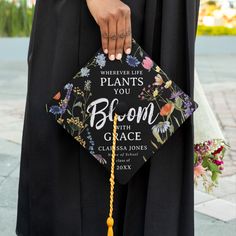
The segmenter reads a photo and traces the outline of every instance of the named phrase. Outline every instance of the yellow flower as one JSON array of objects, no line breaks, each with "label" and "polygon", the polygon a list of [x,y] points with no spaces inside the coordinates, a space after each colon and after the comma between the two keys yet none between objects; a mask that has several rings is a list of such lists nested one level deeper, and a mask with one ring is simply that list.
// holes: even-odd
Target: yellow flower
[{"label": "yellow flower", "polygon": [[168,88],[172,85],[172,80],[170,80],[166,82],[164,87],[167,89]]},{"label": "yellow flower", "polygon": [[161,76],[162,75],[157,74],[155,77],[155,81],[154,85],[160,86],[161,85],[162,85],[164,81],[163,80]]},{"label": "yellow flower", "polygon": [[78,127],[82,129],[83,127],[84,129],[84,125],[82,121],[80,121],[79,117],[70,117],[72,118],[67,118],[67,123],[69,124],[73,124]]},{"label": "yellow flower", "polygon": [[156,88],[153,92],[153,97],[156,97],[158,94],[158,90]]},{"label": "yellow flower", "polygon": [[61,117],[57,119],[57,122],[60,124],[62,124],[64,120],[65,119],[62,119]]},{"label": "yellow flower", "polygon": [[161,70],[162,69],[158,66],[156,66],[155,69],[156,72],[160,72]]},{"label": "yellow flower", "polygon": [[86,146],[86,141],[83,139],[82,138],[80,135],[78,135],[74,137],[85,149]]}]

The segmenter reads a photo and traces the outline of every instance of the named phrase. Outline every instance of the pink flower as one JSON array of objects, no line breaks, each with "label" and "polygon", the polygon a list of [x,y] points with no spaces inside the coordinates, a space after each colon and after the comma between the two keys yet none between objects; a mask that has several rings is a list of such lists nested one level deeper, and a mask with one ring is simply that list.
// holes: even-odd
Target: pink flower
[{"label": "pink flower", "polygon": [[224,162],[220,160],[215,160],[213,161],[216,165],[220,166],[218,165],[224,164]]},{"label": "pink flower", "polygon": [[194,176],[198,177],[204,174],[205,172],[205,171],[204,167],[200,164],[194,167]]},{"label": "pink flower", "polygon": [[150,70],[153,66],[153,62],[149,57],[145,56],[145,60],[144,58],[142,64],[145,69]]}]

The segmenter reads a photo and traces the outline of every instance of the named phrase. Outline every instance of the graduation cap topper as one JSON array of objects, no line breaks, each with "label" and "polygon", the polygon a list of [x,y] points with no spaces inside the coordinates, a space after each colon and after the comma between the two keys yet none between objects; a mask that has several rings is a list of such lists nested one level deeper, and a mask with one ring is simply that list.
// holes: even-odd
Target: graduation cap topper
[{"label": "graduation cap topper", "polygon": [[197,104],[174,83],[165,73],[147,54],[133,38],[132,43],[132,52],[128,55],[123,55],[121,60],[110,61],[101,47],[95,54],[61,90],[56,93],[46,105],[46,111],[52,115],[59,124],[80,143],[80,145],[90,153],[92,158],[96,160],[111,173],[110,182],[110,210],[107,224],[110,232],[114,222],[112,216],[112,209],[114,183],[115,179],[122,184],[127,183],[138,170],[172,135],[197,108]]},{"label": "graduation cap topper", "polygon": [[123,184],[127,183],[130,179],[138,170],[168,139],[175,131],[194,111],[198,105],[174,83],[165,73],[147,54],[133,38],[132,43],[132,52],[128,55],[123,55],[121,60],[110,61],[100,48],[96,53],[63,88],[54,95],[46,106],[47,110],[65,130],[71,134],[97,161],[109,171],[111,163],[112,136],[114,112],[118,113],[117,130],[116,163],[115,174],[117,181]]}]

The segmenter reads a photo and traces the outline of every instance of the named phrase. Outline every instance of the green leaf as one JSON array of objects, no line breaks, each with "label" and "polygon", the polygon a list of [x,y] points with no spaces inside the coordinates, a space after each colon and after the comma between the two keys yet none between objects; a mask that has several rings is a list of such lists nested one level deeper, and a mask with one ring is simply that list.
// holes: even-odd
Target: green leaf
[{"label": "green leaf", "polygon": [[180,127],[180,125],[177,118],[174,116],[173,116],[178,126]]},{"label": "green leaf", "polygon": [[202,165],[204,168],[208,168],[209,167],[209,163],[207,159],[203,159]]},{"label": "green leaf", "polygon": [[71,123],[70,125],[69,123],[69,125],[73,131],[77,131],[78,130],[78,126],[76,126],[76,125]]},{"label": "green leaf", "polygon": [[194,152],[194,164],[196,164],[198,160],[198,156],[197,153]]},{"label": "green leaf", "polygon": [[157,150],[158,148],[158,147],[155,143],[151,141],[151,143]]},{"label": "green leaf", "polygon": [[208,163],[209,169],[213,172],[219,172],[218,166],[215,164],[209,161]]},{"label": "green leaf", "polygon": [[181,98],[178,97],[175,102],[175,106],[180,109],[181,109],[182,105],[182,103],[183,103]]},{"label": "green leaf", "polygon": [[82,107],[82,105],[81,101],[80,101],[76,103],[72,106],[75,107]]},{"label": "green leaf", "polygon": [[140,49],[139,53],[142,58],[143,56],[143,51],[141,50]]},{"label": "green leaf", "polygon": [[216,172],[212,172],[211,179],[213,182],[217,181],[218,177],[218,173]]},{"label": "green leaf", "polygon": [[222,150],[222,154],[221,152],[222,157],[224,157],[226,149],[225,146]]},{"label": "green leaf", "polygon": [[69,115],[70,114],[72,117],[73,115],[69,109],[66,109]]},{"label": "green leaf", "polygon": [[158,132],[155,132],[154,138],[155,137],[157,141],[157,142],[163,144],[164,142],[161,138]]},{"label": "green leaf", "polygon": [[216,157],[214,155],[210,154],[206,156],[209,158],[214,159]]},{"label": "green leaf", "polygon": [[172,123],[169,129],[171,135],[172,134],[174,133],[174,125]]}]

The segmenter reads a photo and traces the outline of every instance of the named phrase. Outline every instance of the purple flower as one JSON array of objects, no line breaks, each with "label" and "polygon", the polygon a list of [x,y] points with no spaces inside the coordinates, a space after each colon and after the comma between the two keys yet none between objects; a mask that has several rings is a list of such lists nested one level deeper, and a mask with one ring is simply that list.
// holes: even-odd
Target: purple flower
[{"label": "purple flower", "polygon": [[135,56],[127,55],[126,60],[127,64],[131,66],[132,67],[137,67],[140,63],[136,57]]},{"label": "purple flower", "polygon": [[66,103],[66,107],[67,106],[67,102],[70,100],[70,96],[72,91],[73,85],[72,83],[69,83],[65,85],[64,88],[65,90],[66,88],[67,92],[65,98],[66,102],[65,100]]},{"label": "purple flower", "polygon": [[192,115],[192,114],[194,110],[193,108],[189,107],[188,107],[184,110],[184,114],[186,118],[187,118]]},{"label": "purple flower", "polygon": [[73,84],[71,83],[67,83],[64,87],[64,89],[68,90],[72,90],[73,86]]},{"label": "purple flower", "polygon": [[65,98],[62,102],[61,109],[61,114],[64,114],[68,105],[68,102]]},{"label": "purple flower", "polygon": [[54,105],[50,107],[49,112],[53,113],[55,115],[60,114],[58,115],[62,114],[62,110],[61,107],[57,106],[58,105]]},{"label": "purple flower", "polygon": [[186,108],[190,108],[192,106],[192,102],[188,100],[184,100],[186,101],[183,101],[184,105]]},{"label": "purple flower", "polygon": [[174,92],[176,91],[172,92],[170,99],[176,99],[182,95],[184,93],[181,91]]},{"label": "purple flower", "polygon": [[103,158],[101,154],[93,154],[94,157],[102,164],[107,164],[107,162],[105,158]]},{"label": "purple flower", "polygon": [[165,133],[170,127],[170,123],[169,121],[165,121],[163,122],[159,122],[156,126],[155,124],[152,128],[153,133],[157,132],[158,133]]}]

